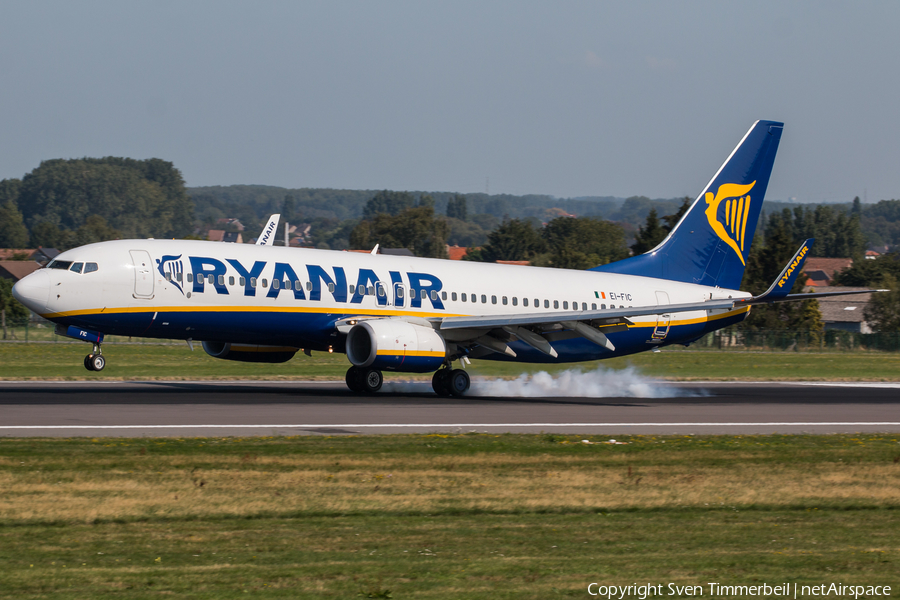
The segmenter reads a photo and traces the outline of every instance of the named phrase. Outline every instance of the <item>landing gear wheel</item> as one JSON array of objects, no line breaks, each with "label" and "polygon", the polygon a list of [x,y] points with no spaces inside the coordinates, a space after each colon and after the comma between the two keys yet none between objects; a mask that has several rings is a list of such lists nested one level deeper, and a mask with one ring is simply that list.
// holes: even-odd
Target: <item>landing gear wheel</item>
[{"label": "landing gear wheel", "polygon": [[99,372],[103,370],[105,366],[105,358],[101,354],[93,355],[90,362],[91,370]]},{"label": "landing gear wheel", "polygon": [[90,354],[85,356],[84,361],[84,367],[89,371],[93,371],[92,362],[93,356],[94,355]]},{"label": "landing gear wheel", "polygon": [[451,370],[446,368],[442,368],[434,373],[432,381],[432,385],[433,389],[438,396],[445,397],[452,396],[449,382],[450,378]]},{"label": "landing gear wheel", "polygon": [[450,391],[453,396],[463,396],[470,386],[470,378],[467,372],[461,369],[456,369],[451,371],[449,377],[449,385]]},{"label": "landing gear wheel", "polygon": [[362,374],[363,391],[367,393],[375,393],[381,389],[383,382],[383,375],[381,371],[376,369],[365,369]]},{"label": "landing gear wheel", "polygon": [[359,393],[364,391],[362,374],[362,370],[358,367],[352,366],[348,370],[345,377],[345,381],[347,386],[352,392]]}]

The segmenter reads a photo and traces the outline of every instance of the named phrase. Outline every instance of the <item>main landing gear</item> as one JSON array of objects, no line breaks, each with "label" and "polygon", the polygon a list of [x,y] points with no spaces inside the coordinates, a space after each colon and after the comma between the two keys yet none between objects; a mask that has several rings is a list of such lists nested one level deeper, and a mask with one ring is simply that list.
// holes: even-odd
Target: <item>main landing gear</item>
[{"label": "main landing gear", "polygon": [[353,366],[348,369],[345,378],[346,384],[351,391],[358,393],[362,392],[369,393],[374,393],[380,390],[383,384],[383,375],[380,370]]},{"label": "main landing gear", "polygon": [[452,369],[445,367],[435,372],[432,381],[432,386],[436,394],[443,397],[456,396],[461,396],[470,388],[470,378],[467,372],[461,369]]},{"label": "main landing gear", "polygon": [[[440,369],[433,375],[432,384],[435,393],[439,396],[447,397],[454,396],[463,396],[470,386],[470,378],[467,372],[461,369],[452,369],[448,366]],[[348,388],[355,393],[367,393],[371,394],[379,391],[383,384],[383,375],[381,371],[376,369],[351,366],[346,373],[345,381]],[[88,356],[85,360],[87,365]]]},{"label": "main landing gear", "polygon": [[84,365],[87,370],[99,372],[103,370],[105,366],[105,358],[103,357],[101,348],[99,343],[94,343],[93,347],[93,351],[84,358]]}]

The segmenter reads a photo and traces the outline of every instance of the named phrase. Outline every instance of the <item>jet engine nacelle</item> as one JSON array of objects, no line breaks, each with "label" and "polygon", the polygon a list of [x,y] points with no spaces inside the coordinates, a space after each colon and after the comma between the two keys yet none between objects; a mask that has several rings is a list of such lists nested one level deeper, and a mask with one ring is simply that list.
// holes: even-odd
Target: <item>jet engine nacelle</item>
[{"label": "jet engine nacelle", "polygon": [[419,325],[396,319],[379,319],[360,322],[349,331],[346,343],[346,355],[354,366],[401,372],[428,372],[437,370],[444,362],[447,355],[447,345],[444,339],[431,327]]},{"label": "jet engine nacelle", "polygon": [[270,363],[281,363],[286,362],[292,358],[298,350],[297,348],[278,346],[253,345],[203,341],[202,346],[207,354],[215,358],[245,362]]}]

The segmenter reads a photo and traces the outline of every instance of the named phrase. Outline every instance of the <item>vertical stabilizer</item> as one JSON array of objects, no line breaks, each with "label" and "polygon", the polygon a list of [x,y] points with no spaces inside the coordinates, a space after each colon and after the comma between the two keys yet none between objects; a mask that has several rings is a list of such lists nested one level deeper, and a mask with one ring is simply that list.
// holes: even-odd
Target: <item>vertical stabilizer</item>
[{"label": "vertical stabilizer", "polygon": [[263,229],[255,245],[273,245],[274,243],[277,232],[278,223],[280,219],[280,214],[272,214],[270,217],[266,225]]},{"label": "vertical stabilizer", "polygon": [[734,289],[740,286],[784,124],[771,121],[757,121],[751,128],[667,238],[652,250],[644,254],[592,269],[596,271],[622,273]]}]

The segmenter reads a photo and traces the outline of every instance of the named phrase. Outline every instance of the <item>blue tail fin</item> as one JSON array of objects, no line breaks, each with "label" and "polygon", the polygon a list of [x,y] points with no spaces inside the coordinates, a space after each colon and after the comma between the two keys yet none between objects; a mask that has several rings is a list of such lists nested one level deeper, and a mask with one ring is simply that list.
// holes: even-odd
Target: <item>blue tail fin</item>
[{"label": "blue tail fin", "polygon": [[783,128],[783,123],[770,121],[757,121],[751,128],[667,238],[651,251],[617,262],[597,267],[590,270],[645,276],[732,289],[737,289],[740,285]]}]

